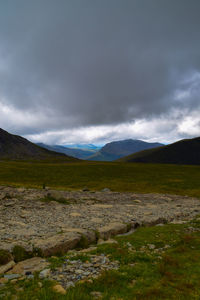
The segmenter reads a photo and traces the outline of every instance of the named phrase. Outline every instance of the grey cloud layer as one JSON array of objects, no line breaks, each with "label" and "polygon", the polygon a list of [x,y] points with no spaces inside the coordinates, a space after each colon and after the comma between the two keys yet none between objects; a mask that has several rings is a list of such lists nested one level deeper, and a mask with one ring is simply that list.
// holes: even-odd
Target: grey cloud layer
[{"label": "grey cloud layer", "polygon": [[[0,102],[34,114],[43,112],[44,120],[39,122],[34,127],[22,125],[19,131],[25,134],[33,132],[80,126],[111,124],[118,124],[137,119],[154,117],[167,113],[172,109],[187,110],[199,109],[199,81],[198,72],[200,72],[200,20],[199,16],[200,6],[200,0],[78,0],[33,0],[19,1],[0,0]],[[44,121],[52,117],[52,122]]]}]

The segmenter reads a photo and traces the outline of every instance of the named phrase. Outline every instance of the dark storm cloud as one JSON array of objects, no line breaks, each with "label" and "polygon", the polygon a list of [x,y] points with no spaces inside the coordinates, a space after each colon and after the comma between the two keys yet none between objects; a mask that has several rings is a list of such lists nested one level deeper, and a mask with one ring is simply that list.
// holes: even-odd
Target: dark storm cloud
[{"label": "dark storm cloud", "polygon": [[180,110],[184,109],[191,110],[199,106],[199,79],[198,75],[200,71],[200,20],[199,16],[200,6],[200,0],[70,0],[26,0],[22,1],[0,0],[0,101],[5,105],[10,105],[17,109],[36,115],[40,112],[39,122],[19,126],[18,131],[26,133],[79,126],[111,124],[118,124],[141,118],[148,118],[162,115],[172,109]]}]

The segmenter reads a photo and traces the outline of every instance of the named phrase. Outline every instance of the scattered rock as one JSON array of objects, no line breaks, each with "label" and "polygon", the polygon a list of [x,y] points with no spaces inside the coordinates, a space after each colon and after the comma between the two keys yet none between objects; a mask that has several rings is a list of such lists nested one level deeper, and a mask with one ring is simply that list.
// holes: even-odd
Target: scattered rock
[{"label": "scattered rock", "polygon": [[112,243],[117,244],[119,243],[115,240],[111,239],[105,240],[99,239],[98,241],[98,245],[107,244],[114,244]]},{"label": "scattered rock", "polygon": [[27,274],[27,279],[34,279],[34,275],[33,274],[29,274],[28,276]]},{"label": "scattered rock", "polygon": [[43,279],[49,277],[50,275],[50,269],[45,269],[39,273],[39,278]]},{"label": "scattered rock", "polygon": [[141,203],[141,200],[136,199],[134,200],[132,201],[136,203]]},{"label": "scattered rock", "polygon": [[[0,210],[0,248],[11,252],[15,245],[21,245],[26,251],[31,251],[35,248],[40,248],[44,255],[48,256],[76,248],[81,239],[85,238],[88,245],[100,237],[102,239],[107,239],[116,234],[123,234],[131,228],[124,224],[147,225],[147,226],[172,222],[177,224],[184,223],[192,219],[200,213],[200,208],[199,199],[191,198],[185,196],[152,194],[119,193],[110,191],[105,193],[99,192],[95,192],[91,193],[87,187],[84,191],[63,191],[28,189],[23,188],[21,189],[0,186],[0,197],[1,201]],[[67,205],[53,201],[49,203],[37,201],[49,195],[54,199],[65,199],[70,203]],[[115,224],[112,228],[111,224]]]},{"label": "scattered rock", "polygon": [[15,262],[13,261],[8,262],[7,264],[0,266],[0,274],[4,274],[5,273],[9,270],[13,268],[15,266]]},{"label": "scattered rock", "polygon": [[112,236],[123,233],[127,232],[127,225],[125,224],[115,223],[111,223],[107,225],[98,229],[100,237],[103,239],[107,239],[111,237]]},{"label": "scattered rock", "polygon": [[156,248],[154,244],[149,244],[147,245],[150,250],[152,250]]},{"label": "scattered rock", "polygon": [[58,284],[54,286],[53,285],[53,290],[56,292],[61,294],[64,295],[66,294],[66,290],[60,285]]},{"label": "scattered rock", "polygon": [[40,271],[48,266],[49,264],[46,260],[40,257],[34,257],[20,262],[15,265],[9,273],[16,273],[25,275],[29,275],[37,271]]},{"label": "scattered rock", "polygon": [[[91,283],[92,278],[97,278],[104,270],[118,269],[119,265],[119,261],[110,261],[109,258],[102,254],[103,255],[96,256],[98,255],[87,254],[87,256],[89,256],[90,261],[83,262],[79,259],[77,260],[73,260],[73,256],[71,259],[66,259],[62,266],[55,269],[50,272],[49,278],[56,281],[60,284],[66,289],[72,286],[77,282],[81,283],[90,280]],[[77,254],[80,252],[78,250]]]},{"label": "scattered rock", "polygon": [[42,252],[44,256],[48,256],[53,255],[59,253],[66,253],[68,250],[73,249],[76,247],[81,238],[81,235],[77,233],[69,232],[67,233],[62,233],[58,235],[55,235],[45,239],[41,239],[33,241],[33,244],[35,248],[39,248]]},{"label": "scattered rock", "polygon": [[103,297],[102,293],[97,291],[94,291],[89,294],[95,299],[102,299]]},{"label": "scattered rock", "polygon": [[3,277],[1,278],[0,279],[0,284],[4,284],[8,282],[8,279]]},{"label": "scattered rock", "polygon": [[9,280],[16,279],[17,279],[22,275],[18,274],[5,274],[4,277],[5,278]]},{"label": "scattered rock", "polygon": [[52,191],[48,191],[47,196],[53,199],[58,200],[62,199],[63,197],[62,193],[60,191],[54,190],[50,190]]},{"label": "scattered rock", "polygon": [[80,217],[82,215],[79,213],[71,213],[70,216],[75,217]]},{"label": "scattered rock", "polygon": [[110,192],[112,191],[108,188],[105,188],[100,191],[102,192]]}]

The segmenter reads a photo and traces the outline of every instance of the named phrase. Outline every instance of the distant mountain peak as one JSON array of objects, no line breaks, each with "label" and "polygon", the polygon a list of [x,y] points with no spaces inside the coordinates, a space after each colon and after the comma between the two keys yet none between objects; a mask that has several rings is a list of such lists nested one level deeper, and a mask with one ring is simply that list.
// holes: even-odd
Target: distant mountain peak
[{"label": "distant mountain peak", "polygon": [[153,149],[146,150],[135,153],[119,159],[119,161],[130,162],[152,163],[156,163],[179,164],[189,164],[200,165],[200,137],[189,139],[184,139],[168,145],[164,145],[160,147]]},{"label": "distant mountain peak", "polygon": [[115,160],[124,156],[137,152],[141,150],[153,148],[158,147],[163,145],[164,144],[156,143],[151,143],[145,142],[141,140],[125,139],[127,140],[123,140],[115,141],[111,142],[102,147],[100,151],[97,152],[89,158],[89,160],[102,161],[110,161]]}]

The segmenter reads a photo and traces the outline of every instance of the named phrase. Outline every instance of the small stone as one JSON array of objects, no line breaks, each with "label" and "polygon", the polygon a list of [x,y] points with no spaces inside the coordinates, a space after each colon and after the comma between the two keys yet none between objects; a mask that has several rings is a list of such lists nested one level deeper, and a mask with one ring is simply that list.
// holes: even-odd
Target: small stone
[{"label": "small stone", "polygon": [[7,264],[0,266],[0,274],[3,274],[14,267],[15,266],[15,262],[13,261],[8,262]]},{"label": "small stone", "polygon": [[131,267],[135,267],[136,263],[130,263],[129,266]]},{"label": "small stone", "polygon": [[82,274],[85,276],[91,275],[90,274],[90,272],[87,271]]},{"label": "small stone", "polygon": [[101,292],[95,291],[94,291],[89,294],[95,299],[102,299],[102,297],[103,297]]},{"label": "small stone", "polygon": [[112,191],[108,188],[105,188],[100,191],[102,192],[108,192]]},{"label": "small stone", "polygon": [[0,278],[0,284],[4,284],[8,282],[8,279],[6,278]]},{"label": "small stone", "polygon": [[58,284],[54,286],[53,285],[53,290],[56,292],[61,294],[64,295],[66,294],[66,290],[60,285]]},{"label": "small stone", "polygon": [[5,278],[9,280],[16,279],[20,277],[22,275],[16,274],[5,274],[4,277]]},{"label": "small stone", "polygon": [[74,287],[76,285],[71,281],[67,282],[66,288],[67,286],[67,288]]},{"label": "small stone", "polygon": [[75,271],[76,274],[80,274],[84,273],[84,271],[80,269],[76,270]]},{"label": "small stone", "polygon": [[47,196],[52,198],[52,200],[55,199],[56,200],[60,200],[63,196],[61,192],[56,190],[51,190],[53,191],[48,191]]},{"label": "small stone", "polygon": [[103,239],[99,239],[98,241],[98,245],[107,244],[113,244],[113,243],[117,244],[119,243],[115,240],[111,239],[109,239],[105,241]]},{"label": "small stone", "polygon": [[10,282],[13,284],[14,284],[19,280],[15,279],[12,279]]},{"label": "small stone", "polygon": [[134,200],[132,201],[136,203],[141,203],[141,200],[136,199]]},{"label": "small stone", "polygon": [[39,277],[40,278],[42,279],[43,278],[49,277],[50,273],[50,269],[44,269],[44,270],[40,272]]},{"label": "small stone", "polygon": [[154,248],[155,250],[155,245],[151,244],[148,244],[149,249],[153,250]]},{"label": "small stone", "polygon": [[79,213],[73,212],[75,213],[71,213],[70,216],[75,217],[80,217],[82,215]]}]

